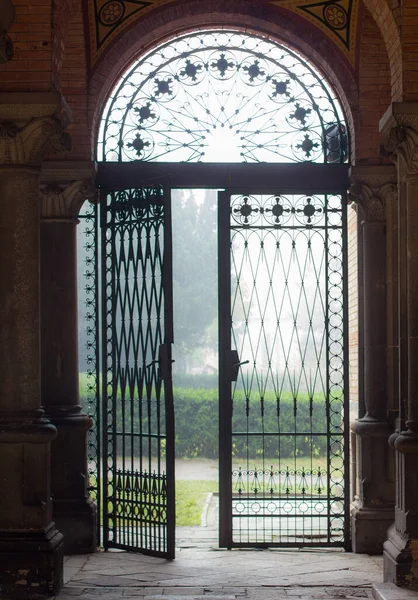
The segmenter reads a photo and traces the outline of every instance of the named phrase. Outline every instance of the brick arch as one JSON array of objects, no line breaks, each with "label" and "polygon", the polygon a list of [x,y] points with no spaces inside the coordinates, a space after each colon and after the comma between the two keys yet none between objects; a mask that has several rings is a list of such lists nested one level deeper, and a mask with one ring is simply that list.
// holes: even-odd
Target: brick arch
[{"label": "brick arch", "polygon": [[269,6],[257,6],[253,3],[230,0],[227,5],[221,0],[196,0],[185,4],[174,6],[169,5],[137,22],[111,45],[102,58],[89,83],[89,119],[92,137],[92,152],[94,156],[100,117],[108,96],[121,75],[138,56],[163,42],[179,34],[209,27],[234,27],[253,33],[261,33],[275,39],[279,39],[311,60],[336,89],[346,113],[354,141],[355,117],[358,111],[358,92],[355,74],[338,48],[319,30],[304,19],[295,14],[284,9],[277,10]]},{"label": "brick arch", "polygon": [[68,38],[71,33],[71,29],[74,18],[82,19],[83,11],[83,0],[53,0],[52,5],[52,75],[54,88],[61,91],[61,82],[62,64],[65,54]]},{"label": "brick arch", "polygon": [[403,79],[402,56],[402,49],[401,40],[398,27],[393,13],[389,5],[387,0],[363,0],[365,6],[374,19],[380,31],[385,44],[390,66],[392,97],[392,101],[401,101],[403,98]]}]

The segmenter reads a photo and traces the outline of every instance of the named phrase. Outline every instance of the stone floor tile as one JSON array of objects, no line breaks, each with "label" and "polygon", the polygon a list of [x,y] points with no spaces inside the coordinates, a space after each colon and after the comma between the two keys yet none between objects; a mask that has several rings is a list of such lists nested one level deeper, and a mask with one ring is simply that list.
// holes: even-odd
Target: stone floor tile
[{"label": "stone floor tile", "polygon": [[69,587],[65,587],[63,591],[61,592],[60,592],[59,596],[55,596],[50,600],[69,600],[69,599],[73,600],[76,598],[81,598],[79,597],[84,595],[84,589],[76,589]]},{"label": "stone floor tile", "polygon": [[[101,588],[112,587],[121,587],[119,588],[134,586],[138,586],[139,584],[138,580],[130,577],[108,575],[108,576],[101,575],[99,576],[94,575],[84,576],[81,575],[70,583],[75,583],[79,586],[85,586]],[[148,583],[150,582],[147,580],[145,581]]]},{"label": "stone floor tile", "polygon": [[81,555],[77,555],[65,556],[64,561],[64,566],[79,567],[79,568],[83,567],[91,560],[93,555],[89,554],[83,554]]},{"label": "stone floor tile", "polygon": [[[190,596],[194,595],[203,596],[204,592],[204,587],[186,587],[176,586],[175,588],[171,587],[162,587],[161,592],[158,592],[167,595],[175,593],[176,595],[183,596]],[[155,595],[155,590],[154,593]]]},{"label": "stone floor tile", "polygon": [[[75,597],[84,600],[132,600],[136,599],[161,600],[235,600],[243,599],[248,600],[344,600],[371,599],[371,583],[381,582],[382,564],[381,558],[355,555],[337,551],[320,551],[311,549],[299,551],[278,549],[263,551],[241,550],[210,550],[202,548],[184,548],[179,552],[175,561],[121,552],[102,552],[86,557],[74,557],[76,561],[65,559],[67,577],[70,581],[57,600],[70,600]],[[383,600],[404,600],[396,597]]]},{"label": "stone floor tile", "polygon": [[64,581],[64,585],[68,583],[75,578],[80,570],[80,567],[71,567],[65,566],[64,569],[64,574],[63,579]]},{"label": "stone floor tile", "polygon": [[[163,595],[155,595],[145,596],[145,600],[190,600],[191,595],[186,595],[178,594],[176,589],[172,589],[168,594],[167,592]],[[215,600],[236,600],[236,595],[227,595],[219,594],[220,590],[218,590],[218,595],[213,594],[209,595],[198,594],[192,593],[193,600],[208,600],[206,599]]]},{"label": "stone floor tile", "polygon": [[221,588],[205,587],[204,590],[204,594],[210,599],[213,594],[218,594],[220,588],[226,595],[237,596],[243,596],[247,595],[247,587],[232,587],[224,585]]}]

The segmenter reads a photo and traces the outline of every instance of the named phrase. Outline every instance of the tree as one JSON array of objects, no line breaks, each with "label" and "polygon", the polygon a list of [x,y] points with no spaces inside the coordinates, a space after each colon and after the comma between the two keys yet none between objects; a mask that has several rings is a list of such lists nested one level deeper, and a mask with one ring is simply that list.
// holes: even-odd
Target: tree
[{"label": "tree", "polygon": [[173,193],[172,202],[173,228],[173,291],[174,295],[175,355],[177,370],[185,372],[193,368],[205,368],[205,356],[216,349],[217,340],[213,333],[216,328],[218,288],[217,279],[217,192],[213,190],[198,191],[188,190],[177,190]]},{"label": "tree", "polygon": [[[217,212],[217,192],[213,190],[198,191],[182,190],[172,190],[173,243],[173,282],[174,304],[175,344],[174,351],[177,371],[184,372],[194,367],[203,367],[207,354],[215,351],[217,346]],[[87,321],[86,314],[88,310],[86,289],[92,281],[86,279],[86,271],[92,269],[85,264],[87,255],[85,229],[86,224],[82,218],[78,233],[78,285],[79,307],[79,343],[80,371],[86,371],[88,367],[87,360],[87,327],[94,327],[94,323]]]}]

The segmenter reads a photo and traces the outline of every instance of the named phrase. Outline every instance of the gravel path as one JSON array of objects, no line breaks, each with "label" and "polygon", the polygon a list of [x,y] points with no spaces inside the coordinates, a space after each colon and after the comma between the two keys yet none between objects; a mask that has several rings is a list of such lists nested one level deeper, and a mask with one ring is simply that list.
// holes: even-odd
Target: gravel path
[{"label": "gravel path", "polygon": [[176,479],[181,480],[218,480],[218,461],[213,459],[176,459],[175,464],[175,469]]}]

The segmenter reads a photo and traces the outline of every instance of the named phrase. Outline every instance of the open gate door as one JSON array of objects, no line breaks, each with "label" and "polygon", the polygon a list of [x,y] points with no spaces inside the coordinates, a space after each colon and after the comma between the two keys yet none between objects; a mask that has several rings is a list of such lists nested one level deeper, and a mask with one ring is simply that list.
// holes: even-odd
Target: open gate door
[{"label": "open gate door", "polygon": [[174,559],[175,530],[174,449],[174,422],[171,365],[171,346],[173,339],[172,298],[172,256],[170,200],[168,192],[161,185],[112,191],[103,190],[100,206],[101,222],[102,381],[103,411],[103,538],[105,548],[117,548]]}]

